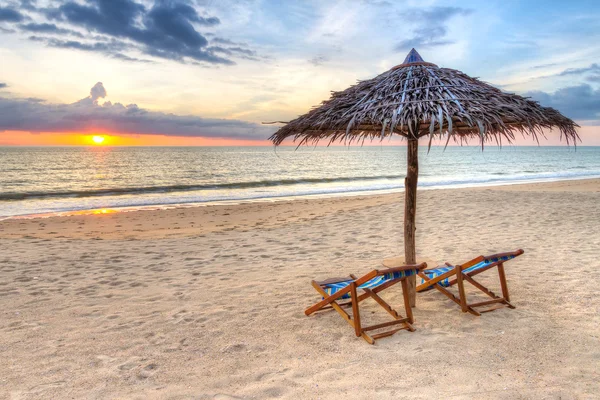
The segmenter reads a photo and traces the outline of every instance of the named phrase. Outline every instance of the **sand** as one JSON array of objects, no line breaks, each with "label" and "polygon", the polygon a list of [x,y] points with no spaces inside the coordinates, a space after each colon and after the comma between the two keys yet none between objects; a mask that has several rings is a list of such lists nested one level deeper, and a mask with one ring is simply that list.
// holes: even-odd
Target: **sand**
[{"label": "sand", "polygon": [[[525,254],[507,264],[507,278],[515,310],[502,309],[476,317],[463,312],[435,290],[417,295],[415,333],[400,332],[371,346],[354,335],[352,329],[334,312],[305,317],[303,310],[319,299],[309,280],[369,271],[387,258],[402,254],[402,194],[277,202],[0,221],[0,399],[208,399],[267,398],[322,399],[353,398],[596,399],[600,390],[600,179],[484,188],[421,191],[419,195],[417,239],[418,253],[436,261],[462,262],[477,255],[524,248]],[[388,320],[376,306],[366,304],[366,323]],[[392,305],[401,305],[400,286],[392,288],[384,296]],[[498,289],[495,274],[487,274],[481,281]]]}]

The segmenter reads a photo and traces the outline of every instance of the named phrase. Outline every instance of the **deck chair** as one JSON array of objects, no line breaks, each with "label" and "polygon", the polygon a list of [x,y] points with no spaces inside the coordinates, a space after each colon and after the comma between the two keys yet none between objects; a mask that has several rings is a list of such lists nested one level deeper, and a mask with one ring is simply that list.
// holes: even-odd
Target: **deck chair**
[{"label": "deck chair", "polygon": [[[515,307],[511,304],[504,269],[504,262],[512,259],[524,253],[524,251],[520,249],[514,252],[501,253],[488,256],[480,256],[469,261],[461,265],[454,266],[448,263],[442,265],[432,269],[419,271],[418,275],[422,278],[422,283],[416,287],[416,291],[421,292],[433,288],[438,290],[460,306],[463,312],[468,312],[479,317],[482,313],[492,311],[499,308],[508,307],[514,309]],[[498,269],[499,278],[502,292],[502,297],[498,296],[490,290],[475,280],[473,277],[494,267]],[[467,303],[464,282],[468,282],[493,299],[475,303]],[[458,297],[447,289],[455,285],[456,283],[458,287]],[[477,307],[488,306],[496,304],[494,307],[478,311],[474,309]]]},{"label": "deck chair", "polygon": [[[354,328],[356,336],[361,337],[370,344],[374,344],[375,340],[391,335],[403,329],[414,331],[412,324],[414,321],[408,297],[407,277],[414,275],[426,267],[426,262],[416,265],[408,265],[380,270],[376,269],[359,278],[353,275],[345,278],[333,278],[318,282],[313,280],[312,285],[323,298],[323,299],[304,311],[307,316],[317,311],[332,309],[336,311]],[[392,321],[369,326],[362,326],[359,307],[360,302],[368,298],[372,298],[395,319]],[[397,283],[402,283],[403,295],[406,317],[399,314],[377,294]],[[389,330],[371,336],[366,332],[383,329],[382,328],[393,327]],[[353,308],[351,316],[343,309],[347,307]],[[346,300],[343,304],[337,302]]]}]

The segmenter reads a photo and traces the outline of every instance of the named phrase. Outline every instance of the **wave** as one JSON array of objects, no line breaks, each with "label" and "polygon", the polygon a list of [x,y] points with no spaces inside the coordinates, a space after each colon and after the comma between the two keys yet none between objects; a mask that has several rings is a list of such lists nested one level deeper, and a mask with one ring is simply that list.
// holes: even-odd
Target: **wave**
[{"label": "wave", "polygon": [[419,186],[430,187],[445,187],[482,186],[489,185],[522,183],[530,182],[563,180],[576,179],[595,178],[600,177],[600,170],[594,171],[579,172],[573,171],[551,172],[534,172],[525,171],[521,174],[514,174],[510,175],[501,173],[492,173],[488,176],[475,177],[471,177],[467,179],[454,179],[419,182]]},{"label": "wave", "polygon": [[[376,176],[290,179],[185,185],[148,186],[50,192],[33,191],[29,192],[16,192],[0,193],[0,202],[13,202],[21,200],[43,200],[77,198],[98,198],[114,196],[120,197],[135,195],[171,194],[188,198],[192,197],[198,201],[211,201],[217,198],[221,200],[234,200],[252,197],[253,198],[270,197],[260,188],[282,187],[274,196],[299,196],[313,194],[325,194],[404,189],[403,175],[381,175]],[[438,188],[477,186],[566,179],[577,179],[589,177],[600,177],[600,171],[584,171],[544,172],[532,173],[524,170],[523,173],[510,175],[496,172],[486,176],[458,177],[446,177],[422,176],[419,182],[419,187],[428,188]],[[234,196],[230,194],[218,195],[212,194],[208,195],[200,194],[183,195],[183,193],[198,192],[205,192],[217,190],[231,190],[233,189],[254,189]],[[347,183],[355,183],[351,186],[333,186],[296,189],[298,184],[326,184]]]},{"label": "wave", "polygon": [[81,198],[86,197],[139,194],[166,193],[224,189],[248,189],[266,187],[307,184],[357,182],[366,181],[402,179],[405,175],[382,175],[378,176],[345,177],[329,178],[316,178],[294,179],[269,180],[223,183],[218,183],[186,185],[147,186],[135,187],[106,188],[98,189],[65,191],[49,192],[34,191],[28,192],[16,192],[0,193],[0,201],[10,201],[32,199],[41,199],[75,197]]},{"label": "wave", "polygon": [[[126,196],[118,195],[105,197],[99,196],[83,198],[67,197],[38,202],[34,201],[10,201],[0,204],[0,220],[20,215],[34,215],[48,213],[59,213],[106,208],[119,209],[136,209],[142,207],[164,207],[191,204],[203,204],[220,202],[269,201],[275,198],[288,199],[315,195],[338,196],[374,193],[396,192],[403,189],[403,179],[385,182],[383,177],[367,177],[370,183],[360,182],[354,185],[320,186],[312,185],[296,186],[292,185],[284,186],[275,192],[256,189],[239,191],[235,193],[204,191],[165,192],[164,196],[146,196],[142,195]],[[447,177],[436,180],[426,179],[420,180],[419,185],[420,190],[502,185],[507,184],[593,178],[600,178],[600,170],[587,172],[561,172],[513,175],[508,177],[501,177],[490,175],[473,178]],[[316,179],[319,182],[341,181],[340,179]],[[343,178],[342,181],[358,181],[358,178]],[[287,182],[308,182],[304,180],[283,180]],[[384,177],[403,178],[398,175],[390,175]],[[217,185],[198,185],[202,187],[214,187]],[[381,182],[374,182],[378,178]]]}]

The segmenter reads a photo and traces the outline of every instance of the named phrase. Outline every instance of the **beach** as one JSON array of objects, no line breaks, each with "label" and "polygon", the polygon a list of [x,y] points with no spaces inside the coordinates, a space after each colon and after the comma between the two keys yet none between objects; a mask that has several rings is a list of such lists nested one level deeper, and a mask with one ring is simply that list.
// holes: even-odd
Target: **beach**
[{"label": "beach", "polygon": [[[418,193],[417,224],[417,254],[439,262],[459,263],[483,255],[523,248],[526,254],[505,264],[513,309],[505,308],[477,317],[464,312],[436,290],[418,294],[413,334],[403,330],[370,346],[333,311],[304,316],[304,309],[320,299],[309,281],[354,273],[359,275],[381,266],[383,259],[403,254],[403,193],[177,208],[0,221],[0,399],[89,398],[96,399],[397,398],[592,399],[600,393],[600,300],[597,295],[600,282],[600,180],[593,179],[472,188],[423,190]],[[402,297],[400,286],[387,290],[383,297],[400,310]],[[367,301],[367,321],[385,321],[387,316]],[[496,274],[482,274],[481,281],[499,291]]]}]

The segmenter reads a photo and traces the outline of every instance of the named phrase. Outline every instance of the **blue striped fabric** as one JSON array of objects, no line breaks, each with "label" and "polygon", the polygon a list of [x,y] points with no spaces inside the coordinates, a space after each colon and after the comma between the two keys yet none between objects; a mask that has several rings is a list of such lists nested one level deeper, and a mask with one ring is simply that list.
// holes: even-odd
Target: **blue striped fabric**
[{"label": "blue striped fabric", "polygon": [[[428,270],[424,270],[423,272],[428,278],[432,279],[444,274],[454,269],[456,267],[452,266],[443,266],[445,267],[440,267],[433,269]],[[448,287],[449,285],[449,281],[450,277],[445,279],[438,282],[441,286]],[[421,284],[427,282],[423,279],[421,279]]]},{"label": "blue striped fabric", "polygon": [[[363,289],[367,288],[372,289],[377,287],[388,281],[393,279],[397,279],[417,274],[416,273],[416,270],[408,270],[404,271],[399,271],[391,273],[378,276],[366,282],[357,288]],[[329,295],[332,295],[348,286],[354,280],[349,280],[347,281],[339,282],[323,286],[324,291]],[[349,293],[340,297],[340,299],[345,299],[351,297]]]},{"label": "blue striped fabric", "polygon": [[[516,257],[513,255],[508,256],[498,257],[493,257],[487,258],[481,262],[474,265],[462,271],[465,273],[468,273],[485,267],[493,263],[500,261],[507,261]],[[442,275],[454,269],[456,266],[443,266],[438,268],[427,270],[422,271],[428,278],[432,279]],[[449,287],[450,280],[455,278],[455,275],[451,275],[451,276],[442,280],[438,282],[441,286],[445,287]],[[424,283],[426,282],[423,278],[420,283]]]}]

